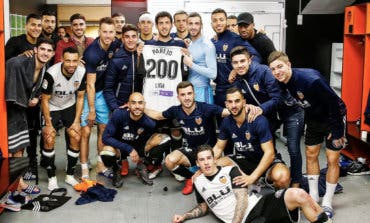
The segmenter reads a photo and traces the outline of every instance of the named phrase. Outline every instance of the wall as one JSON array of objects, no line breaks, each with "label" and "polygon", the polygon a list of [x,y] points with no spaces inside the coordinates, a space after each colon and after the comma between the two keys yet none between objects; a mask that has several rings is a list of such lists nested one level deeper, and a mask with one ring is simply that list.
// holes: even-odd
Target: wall
[{"label": "wall", "polygon": [[[286,1],[286,17],[287,21],[286,40],[286,51],[292,63],[292,67],[310,67],[318,70],[329,79],[331,62],[331,42],[343,42],[343,30],[344,14],[320,15],[303,15],[303,25],[297,26],[297,17],[299,9],[299,1]],[[302,0],[302,10],[308,1]]]},{"label": "wall", "polygon": [[31,0],[33,1],[25,0],[9,0],[9,6],[11,15],[12,14],[19,14],[26,15],[32,13],[38,13],[41,8],[42,8],[45,3],[46,5],[46,0]]}]

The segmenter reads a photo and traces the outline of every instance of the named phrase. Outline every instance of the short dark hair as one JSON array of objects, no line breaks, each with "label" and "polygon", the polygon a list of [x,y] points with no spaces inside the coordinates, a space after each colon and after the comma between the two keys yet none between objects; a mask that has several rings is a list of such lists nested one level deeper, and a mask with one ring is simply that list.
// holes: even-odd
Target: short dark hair
[{"label": "short dark hair", "polygon": [[244,95],[241,89],[237,87],[229,87],[231,88],[227,89],[226,93],[226,97],[228,94],[232,94],[236,92],[239,92],[242,96],[244,99]]},{"label": "short dark hair", "polygon": [[200,19],[201,25],[202,23],[202,19],[201,15],[197,12],[193,12],[189,14],[188,17],[188,18],[193,17],[199,17]]},{"label": "short dark hair", "polygon": [[29,14],[28,14],[26,18],[26,23],[28,23],[30,19],[42,20],[41,16],[37,14],[33,13]]},{"label": "short dark hair", "polygon": [[56,17],[56,16],[55,12],[50,12],[52,11],[44,10],[46,11],[42,11],[41,16],[52,16]]},{"label": "short dark hair", "polygon": [[230,15],[226,18],[229,19],[236,19],[237,21],[237,17],[234,15]]},{"label": "short dark hair", "polygon": [[187,16],[188,16],[188,13],[183,10],[180,10],[174,13],[176,14],[173,15],[173,19],[175,22],[175,17],[178,15],[182,15],[183,14]]},{"label": "short dark hair", "polygon": [[62,55],[66,54],[64,53],[79,54],[78,50],[76,49],[78,48],[72,47],[68,47],[64,49]]},{"label": "short dark hair", "polygon": [[280,51],[273,51],[269,56],[267,60],[267,64],[269,65],[276,60],[280,60],[286,63],[289,62],[289,57],[284,52]]},{"label": "short dark hair", "polygon": [[125,17],[123,13],[118,12],[116,13],[115,13],[110,17],[113,18],[122,16]]},{"label": "short dark hair", "polygon": [[251,57],[250,53],[247,49],[246,47],[242,46],[237,46],[233,48],[230,52],[230,56],[231,60],[233,56],[234,57],[236,55],[244,54],[245,55],[249,57],[249,58]]},{"label": "short dark hair", "polygon": [[155,17],[155,23],[158,24],[159,17],[160,18],[167,17],[169,18],[171,23],[173,23],[172,17],[170,13],[166,11],[162,11],[158,13],[157,13]]},{"label": "short dark hair", "polygon": [[193,90],[194,88],[194,87],[192,83],[188,81],[183,81],[179,83],[176,88],[177,94],[179,91],[179,89],[187,88],[187,87],[191,86]]},{"label": "short dark hair", "polygon": [[131,24],[125,24],[122,28],[122,35],[125,33],[129,31],[135,31],[137,34],[138,30],[138,29],[135,25]]},{"label": "short dark hair", "polygon": [[227,17],[227,14],[225,10],[220,8],[215,9],[214,11],[212,11],[211,15],[218,13],[222,13],[226,16],[224,17]]},{"label": "short dark hair", "polygon": [[74,22],[73,21],[73,20],[80,19],[84,20],[86,23],[86,19],[82,14],[76,13],[72,15],[69,20],[70,20],[70,23]]},{"label": "short dark hair", "polygon": [[196,157],[196,160],[198,160],[198,154],[205,151],[210,151],[212,155],[213,158],[214,156],[214,152],[211,146],[207,144],[204,144],[197,147]]},{"label": "short dark hair", "polygon": [[112,18],[110,17],[104,17],[100,19],[99,22],[99,26],[100,28],[102,24],[105,24],[114,25],[114,22]]},{"label": "short dark hair", "polygon": [[53,41],[50,39],[45,38],[41,37],[42,38],[38,38],[36,43],[36,47],[38,47],[42,44],[48,44],[52,46],[53,50],[55,50],[55,46]]}]

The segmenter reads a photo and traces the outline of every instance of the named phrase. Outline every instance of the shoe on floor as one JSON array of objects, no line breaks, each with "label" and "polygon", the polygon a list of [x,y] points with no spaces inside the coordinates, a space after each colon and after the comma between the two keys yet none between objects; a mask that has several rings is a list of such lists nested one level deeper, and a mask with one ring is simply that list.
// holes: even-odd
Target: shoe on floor
[{"label": "shoe on floor", "polygon": [[334,212],[332,207],[324,206],[322,206],[322,208],[325,213],[328,217],[330,219],[334,216]]},{"label": "shoe on floor", "polygon": [[186,179],[185,181],[185,185],[183,189],[182,188],[182,193],[185,195],[191,194],[193,190],[193,184],[192,179]]},{"label": "shoe on floor", "polygon": [[82,182],[78,183],[79,184],[74,185],[74,189],[77,191],[87,192],[85,191],[89,190],[87,189],[97,184],[97,181],[93,180],[88,180],[90,179],[81,178]]},{"label": "shoe on floor", "polygon": [[124,176],[128,175],[129,171],[129,164],[127,159],[123,159],[125,160],[122,160],[121,175]]},{"label": "shoe on floor", "polygon": [[74,177],[73,175],[66,175],[65,180],[66,183],[74,187],[76,185],[79,183]]},{"label": "shoe on floor", "polygon": [[181,182],[185,181],[185,177],[184,177],[172,172],[172,173],[177,181]]},{"label": "shoe on floor", "polygon": [[48,181],[48,190],[51,191],[55,189],[59,188],[58,183],[57,185],[57,180],[56,176],[49,178]]},{"label": "shoe on floor", "polygon": [[35,185],[26,185],[28,186],[24,189],[22,189],[22,191],[28,194],[39,194],[41,192],[40,188]]},{"label": "shoe on floor", "polygon": [[112,181],[112,185],[117,188],[118,188],[122,187],[123,183],[123,179],[120,173],[118,172],[114,173],[113,174]]},{"label": "shoe on floor", "polygon": [[98,175],[103,176],[109,179],[113,179],[113,175],[114,175],[113,171],[109,169],[105,169],[103,172],[99,172]]},{"label": "shoe on floor", "polygon": [[151,179],[151,180],[156,178],[163,170],[162,165],[158,165],[160,166],[153,166],[153,167],[149,174],[149,179]]},{"label": "shoe on floor", "polygon": [[146,167],[143,163],[139,163],[136,168],[135,172],[138,177],[144,184],[149,185],[153,185],[153,181],[150,179],[149,178],[149,177]]}]

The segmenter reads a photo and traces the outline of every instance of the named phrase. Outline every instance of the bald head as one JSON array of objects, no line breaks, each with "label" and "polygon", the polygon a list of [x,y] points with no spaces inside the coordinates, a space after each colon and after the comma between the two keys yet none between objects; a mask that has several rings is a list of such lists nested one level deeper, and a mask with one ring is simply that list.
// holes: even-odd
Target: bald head
[{"label": "bald head", "polygon": [[144,98],[142,94],[138,92],[135,92],[130,95],[128,103],[128,107],[130,111],[130,117],[135,120],[137,120],[141,118],[144,112],[145,104]]}]

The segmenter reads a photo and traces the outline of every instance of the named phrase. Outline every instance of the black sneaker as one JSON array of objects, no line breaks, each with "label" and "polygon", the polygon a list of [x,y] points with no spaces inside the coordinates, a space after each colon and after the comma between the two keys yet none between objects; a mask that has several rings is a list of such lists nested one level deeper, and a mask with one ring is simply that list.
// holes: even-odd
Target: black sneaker
[{"label": "black sneaker", "polygon": [[151,186],[152,184],[153,186],[153,182],[150,178],[149,180],[149,177],[146,167],[143,163],[139,163],[136,168],[135,172],[136,174],[143,183]]},{"label": "black sneaker", "polygon": [[118,188],[122,187],[123,183],[123,179],[121,175],[120,176],[120,172],[114,172],[113,174],[112,181],[112,185],[117,188]]},{"label": "black sneaker", "polygon": [[368,164],[364,164],[358,161],[354,161],[350,166],[347,173],[350,175],[365,175],[370,174],[370,171],[367,165]]}]

